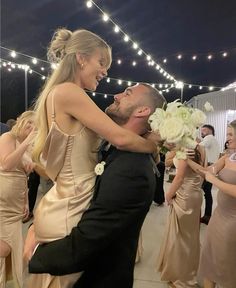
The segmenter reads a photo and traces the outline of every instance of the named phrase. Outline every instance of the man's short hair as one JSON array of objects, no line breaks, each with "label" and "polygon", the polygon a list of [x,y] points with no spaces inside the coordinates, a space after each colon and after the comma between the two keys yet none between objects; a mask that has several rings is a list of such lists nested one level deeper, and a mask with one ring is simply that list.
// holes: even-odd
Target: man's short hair
[{"label": "man's short hair", "polygon": [[215,130],[213,126],[209,124],[206,124],[201,127],[203,128],[207,128],[211,130],[212,131],[212,135],[215,136]]},{"label": "man's short hair", "polygon": [[150,112],[153,113],[157,107],[160,108],[161,108],[166,104],[166,100],[162,94],[155,88],[149,84],[147,83],[142,83],[142,82],[138,84],[145,86],[148,90],[147,96],[149,99],[150,107],[152,111]]}]

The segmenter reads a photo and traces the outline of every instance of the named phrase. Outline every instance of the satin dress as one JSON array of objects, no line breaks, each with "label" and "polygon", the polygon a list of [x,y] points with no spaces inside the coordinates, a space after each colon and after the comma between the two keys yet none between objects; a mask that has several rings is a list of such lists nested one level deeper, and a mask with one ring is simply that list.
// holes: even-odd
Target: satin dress
[{"label": "satin dress", "polygon": [[[202,277],[210,280],[225,288],[236,288],[236,198],[219,191],[218,190],[217,201],[217,205],[207,227],[203,246],[201,256],[199,272]],[[219,172],[219,178],[223,181],[227,183],[236,185],[236,171],[225,168]]]},{"label": "satin dress", "polygon": [[[70,233],[73,227],[77,225],[83,213],[89,206],[94,191],[96,175],[94,169],[97,162],[97,153],[101,140],[94,132],[88,129],[81,124],[81,129],[74,135],[69,135],[63,132],[58,126],[53,112],[52,119],[52,124],[48,134],[42,157],[45,161],[45,167],[47,175],[55,182],[54,186],[50,189],[42,199],[36,209],[34,222],[36,237],[39,242],[48,242],[65,237]],[[79,277],[81,273],[75,273],[70,275],[60,276],[52,276],[48,274],[31,274],[27,287],[32,288],[68,288],[72,287]]]},{"label": "satin dress", "polygon": [[176,196],[170,206],[169,211],[166,228],[160,250],[157,268],[160,273],[161,280],[173,282],[176,287],[180,288],[196,287],[196,277],[199,264],[200,252],[200,215],[202,200],[202,191],[201,187],[203,179],[189,167],[187,167],[183,183],[176,193]]},{"label": "satin dress", "polygon": [[[23,245],[22,222],[24,215],[24,210],[28,191],[27,180],[27,175],[23,167],[23,163],[32,162],[27,151],[23,156],[18,166],[10,171],[4,171],[0,165],[0,239],[6,242],[10,246],[11,250],[10,254],[5,259],[0,257],[0,288],[5,287],[5,282],[8,280],[14,280],[14,287],[22,288],[23,284]],[[20,144],[16,139],[16,147]]]}]

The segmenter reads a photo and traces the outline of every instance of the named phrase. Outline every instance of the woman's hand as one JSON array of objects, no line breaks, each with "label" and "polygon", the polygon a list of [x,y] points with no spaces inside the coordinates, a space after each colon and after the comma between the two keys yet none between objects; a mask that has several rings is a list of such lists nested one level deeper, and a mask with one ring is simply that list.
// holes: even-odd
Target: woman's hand
[{"label": "woman's hand", "polygon": [[26,162],[22,161],[23,163],[23,167],[25,172],[26,172],[27,175],[31,173],[34,169],[36,164],[34,162],[28,161],[24,161]]},{"label": "woman's hand", "polygon": [[143,135],[143,137],[153,142],[158,146],[162,143],[162,140],[160,135],[159,132],[147,132],[147,133]]},{"label": "woman's hand", "polygon": [[173,201],[173,198],[175,198],[175,193],[174,195],[168,191],[165,195],[165,199],[168,205],[171,205]]},{"label": "woman's hand", "polygon": [[192,159],[190,160],[194,159],[195,155],[195,150],[193,149],[186,148],[185,151],[187,158]]},{"label": "woman's hand", "polygon": [[211,183],[215,182],[214,181],[215,179],[216,181],[217,177],[209,171],[207,170],[205,170],[199,169],[200,174],[205,178],[205,180]]},{"label": "woman's hand", "polygon": [[39,243],[40,242],[37,242],[35,238],[34,225],[31,225],[28,230],[28,232],[25,241],[24,247],[23,258],[26,263],[28,263],[32,257],[34,250]]},{"label": "woman's hand", "polygon": [[23,142],[27,145],[29,145],[33,144],[35,138],[37,134],[37,130],[36,129],[32,127],[32,130],[28,135]]},{"label": "woman's hand", "polygon": [[28,203],[29,202],[25,203],[23,213],[23,219],[26,219],[29,215],[29,207]]}]

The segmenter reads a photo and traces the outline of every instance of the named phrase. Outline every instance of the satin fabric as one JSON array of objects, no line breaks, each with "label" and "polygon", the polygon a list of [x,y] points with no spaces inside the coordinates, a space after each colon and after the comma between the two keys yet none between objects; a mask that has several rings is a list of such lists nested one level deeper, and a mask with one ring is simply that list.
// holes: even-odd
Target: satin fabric
[{"label": "satin fabric", "polygon": [[[23,163],[32,162],[29,156],[26,152],[23,156],[21,161],[18,166],[10,171],[4,171],[0,166],[0,239],[6,242],[11,247],[11,251],[7,258],[0,258],[0,288],[5,287],[5,281],[13,279],[14,283],[14,287],[19,288],[23,287],[23,245],[22,222],[25,203],[28,191],[27,182],[27,176],[23,167]],[[16,147],[21,144],[17,140],[16,142]]]},{"label": "satin fabric", "polygon": [[[225,288],[235,288],[236,286],[236,235],[236,198],[228,195],[218,190],[217,201],[217,206],[211,218],[206,231],[204,244],[202,250],[199,272],[202,277],[210,280]],[[236,184],[236,171],[225,168],[219,172],[219,178],[226,183]]]},{"label": "satin fabric", "polygon": [[176,287],[196,287],[196,276],[199,264],[200,248],[200,231],[199,226],[200,212],[202,201],[202,191],[201,187],[202,183],[202,178],[194,172],[191,168],[187,167],[186,173],[184,178],[183,183],[177,192],[172,204],[169,209],[167,224],[160,251],[158,261],[157,268],[160,273],[161,280],[173,282]]},{"label": "satin fabric", "polygon": [[[36,209],[34,222],[36,237],[39,242],[49,242],[64,237],[70,233],[72,228],[77,225],[83,213],[89,206],[94,190],[96,176],[94,170],[97,160],[97,152],[100,144],[100,140],[94,132],[81,125],[81,129],[74,135],[68,135],[61,130],[55,121],[53,121],[47,138],[45,147],[42,155],[46,168],[46,172],[55,183],[53,186],[42,199]],[[53,276],[46,274],[36,275],[32,274],[27,287],[42,288],[71,288],[79,277],[81,273],[76,273],[71,275],[61,276]]]}]

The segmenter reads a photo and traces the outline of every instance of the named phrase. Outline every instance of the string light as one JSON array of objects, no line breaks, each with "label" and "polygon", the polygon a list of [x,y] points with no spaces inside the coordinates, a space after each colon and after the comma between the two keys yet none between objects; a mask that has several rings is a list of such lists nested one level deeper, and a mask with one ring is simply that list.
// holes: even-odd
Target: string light
[{"label": "string light", "polygon": [[91,8],[92,6],[92,1],[87,1],[86,5],[87,5],[88,8]]},{"label": "string light", "polygon": [[44,80],[46,79],[45,75],[42,74],[32,69],[31,68],[29,65],[16,63],[14,62],[6,62],[8,61],[2,58],[0,58],[0,60],[2,64],[3,67],[7,68],[8,71],[11,72],[13,68],[14,69],[19,68],[17,69],[28,71],[28,73],[32,74],[33,73],[37,74],[37,75],[41,76],[41,79]]},{"label": "string light", "polygon": [[[94,6],[99,10],[103,17],[103,20],[107,22],[110,21],[115,28],[115,32],[120,32],[123,34],[125,42],[128,42],[130,40],[132,42],[132,46],[134,50],[135,50],[139,49],[138,54],[138,55],[142,55],[143,54],[147,56],[148,56],[147,53],[145,53],[143,49],[140,49],[138,43],[134,41],[129,37],[127,35],[112,19],[108,17],[107,13],[106,13],[93,1],[91,1]],[[166,77],[169,76],[168,79],[170,79],[172,81],[176,81],[175,78],[166,71],[165,70],[166,74],[165,75]],[[153,59],[153,63],[150,65],[153,66],[158,63],[156,63]],[[116,25],[119,29],[120,30],[116,29]]]},{"label": "string light", "polygon": [[[42,59],[41,59],[12,50],[5,47],[0,46],[3,49],[10,51],[10,55],[13,54],[13,56],[17,57],[17,55],[21,55],[25,57],[30,58],[33,63],[37,63],[33,65],[37,65],[39,61],[49,64],[52,69],[56,69],[57,68],[57,64],[53,63],[51,63]],[[147,61],[147,59],[152,60],[149,65],[155,65],[155,69],[157,70],[166,77],[166,78],[174,81],[175,79],[164,70],[160,65],[155,63],[152,59],[151,55],[145,55]],[[221,88],[223,87],[201,85],[197,84],[192,84],[184,83],[184,86],[191,85],[191,87],[197,87],[201,90],[204,88],[202,87],[207,88],[214,87],[210,89],[223,89]],[[22,65],[24,68],[21,69],[23,69],[27,69],[39,74],[40,75],[46,77],[40,73],[36,71],[31,69],[30,66],[23,64],[15,64],[19,66],[18,69],[19,67],[20,70]],[[136,84],[138,82],[134,81],[130,82],[132,81],[122,80],[121,78],[122,83],[127,83],[128,86],[132,85],[130,84],[132,83]],[[11,61],[4,60],[7,62],[3,62],[1,66],[6,67],[7,65],[11,65]],[[109,83],[111,79],[115,81],[119,80],[114,78],[108,77],[110,78],[106,78],[107,83]],[[132,64],[133,66],[137,65],[137,61],[133,61]],[[45,71],[45,69],[42,65],[40,68],[41,71]],[[12,67],[7,67],[11,70],[10,71],[15,68]],[[172,84],[167,84],[170,85],[173,89],[174,85]],[[120,63],[122,63],[121,59],[117,59],[121,61]],[[142,51],[141,49],[138,51]]]},{"label": "string light", "polygon": [[207,56],[208,60],[211,60],[213,56],[211,54]]},{"label": "string light", "polygon": [[15,58],[16,56],[16,52],[14,51],[13,50],[10,54],[12,58]]},{"label": "string light", "polygon": [[124,37],[124,41],[127,42],[129,41],[129,36],[125,35]]},{"label": "string light", "polygon": [[120,29],[117,25],[115,25],[114,30],[116,33],[119,33]]},{"label": "string light", "polygon": [[103,19],[106,23],[109,19],[109,16],[106,14],[103,15]]}]

